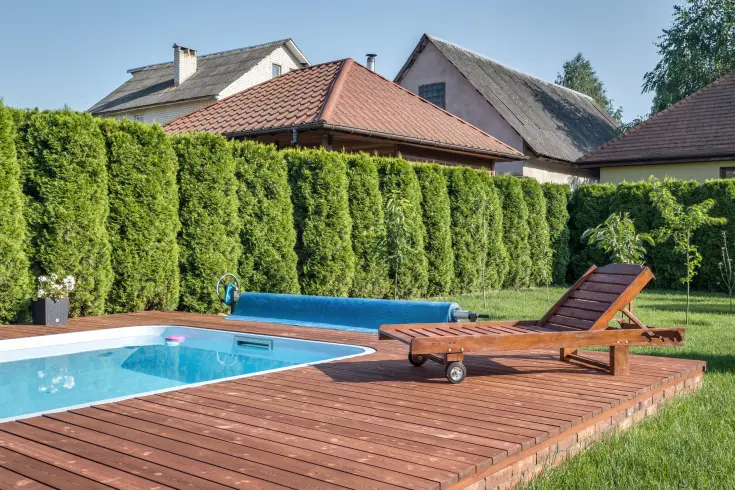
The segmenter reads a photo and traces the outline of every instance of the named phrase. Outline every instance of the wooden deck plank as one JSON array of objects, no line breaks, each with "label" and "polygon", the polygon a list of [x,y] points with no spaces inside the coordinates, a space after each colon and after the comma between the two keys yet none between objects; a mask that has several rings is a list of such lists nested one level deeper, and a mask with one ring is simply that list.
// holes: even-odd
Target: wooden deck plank
[{"label": "wooden deck plank", "polygon": [[[23,481],[23,488],[282,488],[368,488],[445,489],[524,448],[532,447],[657,386],[703,368],[703,362],[631,355],[630,376],[614,377],[578,364],[558,362],[558,353],[547,350],[470,355],[464,359],[471,376],[461,385],[449,385],[443,377],[443,367],[430,363],[419,368],[408,365],[405,344],[377,340],[377,336],[364,333],[229,321],[217,316],[174,312],[144,312],[74,320],[60,327],[25,325],[0,327],[0,339],[150,324],[179,325],[369,346],[377,350],[371,355],[150,396],[0,425],[0,488]],[[416,336],[509,334],[579,330],[556,326],[544,327],[493,322],[406,326],[395,330],[405,343]],[[575,290],[559,308],[557,317],[585,321],[606,308],[616,295],[600,291]],[[630,278],[629,270],[597,270],[600,282],[588,282],[592,289],[609,289]],[[608,353],[583,351],[585,356],[605,360]]]}]

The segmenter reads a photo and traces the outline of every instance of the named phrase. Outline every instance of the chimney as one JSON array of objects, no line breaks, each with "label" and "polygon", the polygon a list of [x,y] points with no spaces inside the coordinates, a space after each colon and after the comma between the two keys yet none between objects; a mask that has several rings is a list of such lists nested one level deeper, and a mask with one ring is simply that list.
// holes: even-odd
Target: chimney
[{"label": "chimney", "polygon": [[375,58],[378,54],[367,54],[367,68],[371,71],[375,72]]},{"label": "chimney", "polygon": [[174,54],[174,85],[178,86],[196,72],[197,68],[197,61],[196,50],[173,44]]}]

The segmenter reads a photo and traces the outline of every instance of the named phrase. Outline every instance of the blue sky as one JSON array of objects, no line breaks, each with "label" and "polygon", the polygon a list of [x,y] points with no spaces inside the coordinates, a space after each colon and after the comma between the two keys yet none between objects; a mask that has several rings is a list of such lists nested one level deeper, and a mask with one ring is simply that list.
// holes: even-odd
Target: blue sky
[{"label": "blue sky", "polygon": [[351,56],[363,64],[365,52],[378,52],[376,70],[392,80],[424,31],[461,45],[529,74],[553,81],[563,62],[581,51],[592,63],[616,104],[624,107],[624,120],[649,112],[652,94],[641,94],[642,76],[658,61],[654,42],[671,21],[675,0],[533,0],[441,1],[375,0],[370,2],[330,1],[188,1],[51,1],[29,0],[3,3],[0,28],[0,96],[7,105],[20,107],[59,108],[65,105],[83,111],[128,79],[127,69],[172,59],[172,43],[196,48],[201,55],[291,37],[313,64]]}]

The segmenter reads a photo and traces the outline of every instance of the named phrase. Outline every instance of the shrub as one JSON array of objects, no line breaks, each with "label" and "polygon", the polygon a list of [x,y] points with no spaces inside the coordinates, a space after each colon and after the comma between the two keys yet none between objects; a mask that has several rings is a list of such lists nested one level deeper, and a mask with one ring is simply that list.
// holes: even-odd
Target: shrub
[{"label": "shrub", "polygon": [[301,289],[304,294],[318,295],[347,296],[353,283],[355,259],[351,243],[351,219],[349,213],[347,173],[344,158],[340,153],[317,149],[313,150],[289,150],[283,153],[288,165],[294,212],[294,219],[297,236],[296,248]]},{"label": "shrub", "polygon": [[[723,217],[728,220],[724,225],[714,226],[706,226],[698,230],[693,238],[693,243],[698,246],[700,252],[704,259],[697,275],[694,279],[694,287],[698,289],[717,290],[722,280],[718,264],[722,261],[721,255],[722,241],[722,231],[726,232],[728,237],[735,237],[735,179],[719,179],[709,181],[694,189],[694,192],[683,192],[681,188],[677,189],[680,194],[688,194],[686,199],[678,198],[682,202],[686,202],[688,206],[692,201],[699,202],[709,199],[715,199],[715,204],[709,214],[716,217]],[[679,255],[678,264],[682,262]],[[683,270],[679,265],[679,271]]]},{"label": "shrub", "polygon": [[103,314],[112,282],[112,271],[110,257],[110,246],[106,224],[109,211],[108,196],[108,180],[104,139],[96,122],[90,115],[64,110],[34,114],[29,120],[26,134],[29,170],[26,175],[28,180],[24,187],[29,197],[29,227],[32,251],[31,270],[36,275],[55,273],[61,276],[73,275],[78,283],[70,296],[70,316]]},{"label": "shrub", "polygon": [[550,243],[552,258],[552,283],[557,284],[563,284],[566,279],[566,273],[570,258],[569,244],[570,234],[568,223],[569,217],[567,206],[571,192],[570,186],[564,184],[547,183],[542,185],[547,205],[547,223],[549,227]]},{"label": "shrub", "polygon": [[108,167],[110,212],[107,223],[112,251],[112,267],[114,278],[108,299],[107,310],[114,313],[152,309],[161,310],[175,310],[179,301],[179,273],[177,235],[180,228],[178,213],[178,192],[176,178],[178,163],[169,139],[160,127],[125,121],[119,122],[106,118],[99,123],[106,141]]},{"label": "shrub", "polygon": [[352,248],[355,255],[355,274],[350,294],[354,297],[368,297],[381,298],[387,295],[390,289],[389,276],[389,268],[386,258],[386,233],[382,198],[379,187],[379,178],[375,159],[364,153],[346,156],[348,177],[348,188],[349,206],[352,223]]},{"label": "shrub", "polygon": [[502,287],[509,268],[509,256],[504,243],[503,231],[503,212],[501,202],[498,191],[494,183],[494,178],[487,172],[480,172],[481,177],[486,184],[487,200],[487,231],[488,235],[486,269],[486,284],[488,288],[498,289]]},{"label": "shrub", "polygon": [[250,141],[232,141],[238,187],[239,216],[241,221],[240,241],[242,249],[238,273],[241,291],[249,291],[296,294],[300,291],[297,272],[296,239],[290,188],[288,182],[288,170],[282,155],[273,147]]},{"label": "shrub", "polygon": [[20,182],[20,169],[16,156],[15,141],[15,125],[9,111],[0,102],[0,204],[0,264],[0,323],[5,323],[17,318],[26,305],[30,291],[29,261],[25,251],[26,231],[23,213],[24,206]]},{"label": "shrub", "polygon": [[546,217],[546,212],[547,205],[541,185],[534,178],[520,179],[529,215],[529,243],[532,266],[530,273],[530,284],[536,286],[547,285],[552,281],[552,264],[549,227]]},{"label": "shrub", "polygon": [[428,262],[424,249],[426,233],[423,222],[421,206],[421,192],[419,183],[412,166],[400,158],[377,158],[380,180],[380,186],[384,204],[392,197],[405,200],[411,205],[405,209],[407,221],[411,224],[408,233],[408,247],[410,251],[397,270],[392,265],[390,274],[391,280],[395,279],[396,272],[399,276],[399,297],[417,297],[425,295],[428,287]]},{"label": "shrub", "polygon": [[454,274],[454,257],[452,246],[451,209],[445,177],[440,166],[435,164],[418,164],[413,167],[419,181],[422,196],[421,207],[426,234],[425,251],[428,263],[428,280],[427,295],[432,296],[437,296],[449,294]]},{"label": "shrub", "polygon": [[573,284],[591,265],[595,264],[600,266],[608,263],[604,252],[594,247],[588,246],[581,238],[582,234],[589,228],[593,228],[604,221],[610,214],[610,204],[615,191],[615,186],[608,184],[582,184],[573,192],[569,202],[570,251],[571,255],[569,268],[567,274],[567,280]]},{"label": "shrub", "polygon": [[530,282],[530,272],[532,267],[529,242],[528,209],[524,197],[523,189],[519,179],[510,175],[505,175],[493,179],[501,199],[503,211],[503,233],[504,241],[509,257],[509,265],[508,272],[504,280],[504,287],[528,287]]},{"label": "shrub", "polygon": [[454,277],[452,283],[452,289],[454,293],[468,293],[482,290],[482,279],[483,267],[487,251],[487,187],[483,182],[478,172],[468,167],[446,167],[444,171],[446,178],[451,210],[452,236],[452,246],[454,254]]},{"label": "shrub", "polygon": [[182,226],[180,236],[180,309],[202,313],[213,313],[226,311],[227,307],[216,298],[215,283],[220,275],[237,270],[241,249],[239,237],[240,230],[239,209],[237,198],[237,183],[231,145],[223,136],[207,133],[198,133],[174,137],[174,147],[179,163],[179,215]]}]

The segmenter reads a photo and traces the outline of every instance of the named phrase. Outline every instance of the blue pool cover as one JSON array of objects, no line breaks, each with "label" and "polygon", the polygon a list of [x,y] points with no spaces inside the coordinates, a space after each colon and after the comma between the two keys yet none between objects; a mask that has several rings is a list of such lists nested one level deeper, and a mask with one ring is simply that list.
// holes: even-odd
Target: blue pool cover
[{"label": "blue pool cover", "polygon": [[460,307],[456,304],[448,302],[434,302],[313,296],[246,292],[240,295],[234,312],[226,318],[233,320],[250,321],[344,330],[376,332],[379,327],[384,324],[427,323],[452,321],[452,311]]}]

